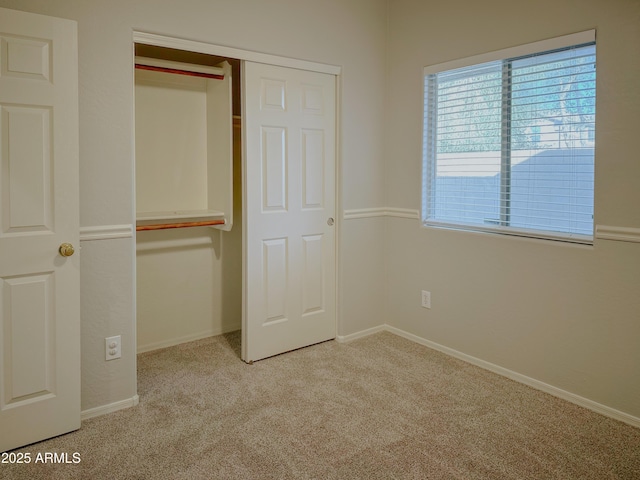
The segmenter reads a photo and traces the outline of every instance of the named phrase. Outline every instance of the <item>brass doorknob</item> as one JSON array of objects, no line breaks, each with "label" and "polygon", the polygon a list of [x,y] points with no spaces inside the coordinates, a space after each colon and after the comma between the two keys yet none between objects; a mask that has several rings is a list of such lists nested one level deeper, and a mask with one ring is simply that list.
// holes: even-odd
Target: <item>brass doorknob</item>
[{"label": "brass doorknob", "polygon": [[59,250],[60,255],[64,257],[68,257],[73,255],[75,251],[75,250],[72,244],[68,243],[64,243],[60,245]]}]

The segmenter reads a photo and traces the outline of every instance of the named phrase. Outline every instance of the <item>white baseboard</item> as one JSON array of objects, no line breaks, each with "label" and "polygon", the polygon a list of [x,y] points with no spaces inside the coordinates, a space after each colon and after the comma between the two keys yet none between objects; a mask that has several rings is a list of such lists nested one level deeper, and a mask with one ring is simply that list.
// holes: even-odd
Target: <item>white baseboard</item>
[{"label": "white baseboard", "polygon": [[173,346],[206,338],[236,331],[241,329],[241,325],[239,322],[238,324],[221,330],[210,330],[175,338],[168,339],[163,341],[140,345],[137,348],[137,354],[143,353]]},{"label": "white baseboard", "polygon": [[123,400],[106,405],[82,411],[81,414],[81,420],[85,420],[106,414],[114,412],[119,410],[129,408],[138,405],[139,401],[139,397],[136,393],[136,395],[128,399]]},{"label": "white baseboard", "polygon": [[635,427],[640,428],[640,418],[634,416],[553,386],[502,367],[455,350],[386,324],[349,335],[345,337],[338,337],[337,340],[341,342],[349,341],[364,337],[382,331],[386,331],[425,346],[497,374],[513,380],[585,408]]},{"label": "white baseboard", "polygon": [[362,331],[347,335],[343,336],[337,336],[336,339],[339,343],[345,343],[361,338],[386,330],[386,325],[383,325],[371,328]]}]

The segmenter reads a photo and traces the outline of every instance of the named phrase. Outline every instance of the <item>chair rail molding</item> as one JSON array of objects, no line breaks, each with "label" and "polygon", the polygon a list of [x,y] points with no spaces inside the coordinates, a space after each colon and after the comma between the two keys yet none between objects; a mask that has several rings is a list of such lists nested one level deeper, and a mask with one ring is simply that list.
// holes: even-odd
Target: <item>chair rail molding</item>
[{"label": "chair rail molding", "polygon": [[377,217],[391,217],[412,219],[419,220],[419,211],[415,209],[408,209],[389,207],[380,207],[378,208],[350,209],[349,210],[345,209],[343,213],[343,218],[346,220]]},{"label": "chair rail molding", "polygon": [[80,241],[106,240],[120,238],[132,238],[134,229],[132,224],[125,224],[123,225],[112,225],[96,226],[80,227]]},{"label": "chair rail molding", "polygon": [[596,229],[595,238],[600,239],[629,242],[640,243],[640,228],[636,228],[602,225],[596,225]]}]

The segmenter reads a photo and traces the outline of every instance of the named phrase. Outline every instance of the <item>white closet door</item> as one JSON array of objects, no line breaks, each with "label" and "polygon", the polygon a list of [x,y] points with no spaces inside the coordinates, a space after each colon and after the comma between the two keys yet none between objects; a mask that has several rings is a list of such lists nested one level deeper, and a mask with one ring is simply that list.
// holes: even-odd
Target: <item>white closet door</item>
[{"label": "white closet door", "polygon": [[244,361],[253,361],[334,338],[336,333],[335,266],[335,131],[336,123],[335,92],[336,76],[250,62],[244,62],[244,93],[245,213],[244,217],[245,251],[244,307],[242,356]]},{"label": "white closet door", "polygon": [[[0,8],[0,372],[0,452],[80,428],[80,355],[79,290],[78,113],[76,22]],[[62,243],[72,244],[76,251],[74,256],[64,256],[58,251]]]}]

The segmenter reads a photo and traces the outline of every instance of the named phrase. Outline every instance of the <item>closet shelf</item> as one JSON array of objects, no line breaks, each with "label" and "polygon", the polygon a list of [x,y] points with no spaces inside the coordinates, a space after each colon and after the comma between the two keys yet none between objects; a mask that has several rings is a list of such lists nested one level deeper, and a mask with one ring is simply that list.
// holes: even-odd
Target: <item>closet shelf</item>
[{"label": "closet shelf", "polygon": [[221,80],[225,78],[225,73],[223,68],[201,65],[197,65],[158,59],[135,56],[135,68],[139,69],[155,71],[166,73],[186,75]]},{"label": "closet shelf", "polygon": [[224,213],[219,211],[211,210],[189,210],[187,211],[172,211],[150,212],[138,212],[136,220],[136,230],[138,231],[203,226],[223,225],[225,222]]}]

